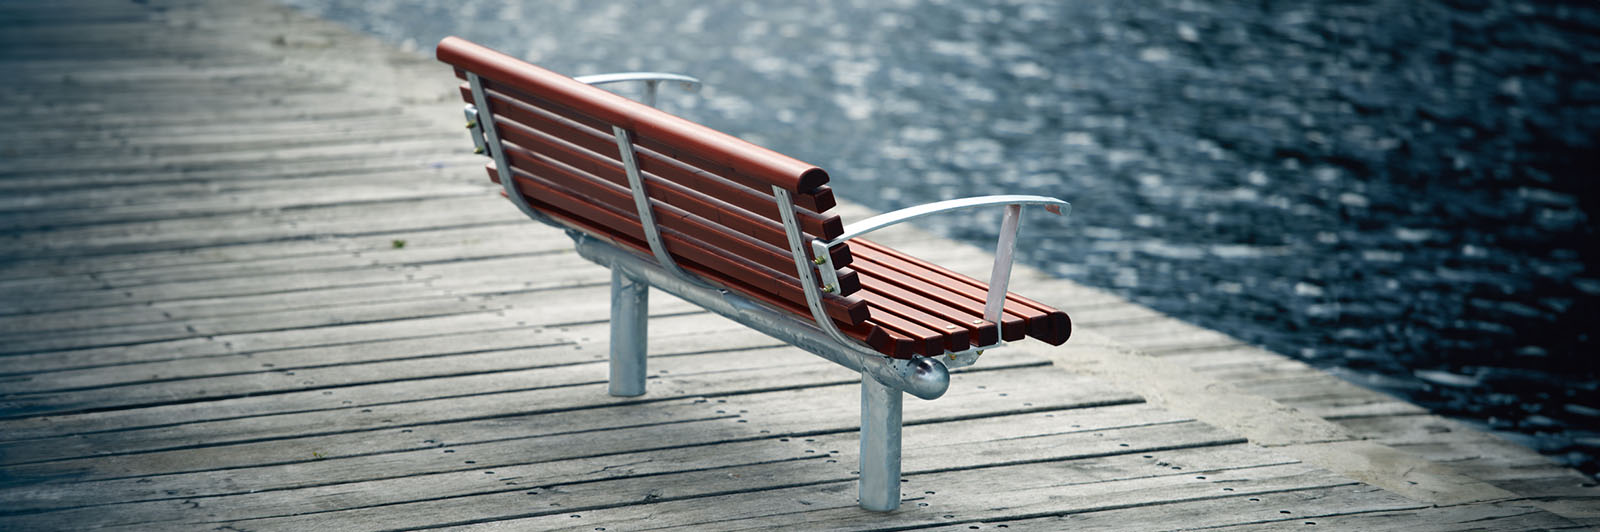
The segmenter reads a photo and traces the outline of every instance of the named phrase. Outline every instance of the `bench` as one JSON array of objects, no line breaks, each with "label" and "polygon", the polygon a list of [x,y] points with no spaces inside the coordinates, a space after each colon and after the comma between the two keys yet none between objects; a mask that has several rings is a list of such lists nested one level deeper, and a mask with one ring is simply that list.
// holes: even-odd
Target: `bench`
[{"label": "bench", "polygon": [[[850,225],[829,212],[837,203],[824,170],[653,108],[656,84],[670,81],[696,86],[692,77],[641,72],[570,79],[454,36],[439,42],[436,58],[455,67],[474,150],[489,156],[488,175],[526,216],[567,231],[582,257],[611,269],[610,393],[622,397],[645,393],[647,289],[652,286],[862,374],[859,499],[863,509],[890,511],[900,504],[901,392],[935,400],[949,387],[949,369],[972,365],[984,351],[1029,336],[1057,346],[1071,335],[1071,321],[1064,312],[1006,291],[1022,206],[1037,205],[1064,215],[1070,205],[1055,198],[1018,195],[989,196],[938,202],[879,215]],[[931,215],[987,206],[1004,208],[996,258],[987,284],[860,237],[875,230]],[[593,85],[628,81],[646,82],[646,104],[627,99]]]}]

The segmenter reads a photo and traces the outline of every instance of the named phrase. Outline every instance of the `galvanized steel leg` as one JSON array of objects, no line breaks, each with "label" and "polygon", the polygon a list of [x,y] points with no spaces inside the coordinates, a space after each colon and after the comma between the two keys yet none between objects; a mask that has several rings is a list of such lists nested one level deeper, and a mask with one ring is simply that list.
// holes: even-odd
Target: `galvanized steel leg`
[{"label": "galvanized steel leg", "polygon": [[613,396],[629,397],[643,395],[645,391],[647,364],[647,317],[649,285],[613,269],[612,273],[609,394]]},{"label": "galvanized steel leg", "polygon": [[883,512],[895,510],[900,504],[902,394],[900,390],[887,386],[867,375],[863,375],[861,393],[860,474],[858,488],[859,505],[864,509]]}]

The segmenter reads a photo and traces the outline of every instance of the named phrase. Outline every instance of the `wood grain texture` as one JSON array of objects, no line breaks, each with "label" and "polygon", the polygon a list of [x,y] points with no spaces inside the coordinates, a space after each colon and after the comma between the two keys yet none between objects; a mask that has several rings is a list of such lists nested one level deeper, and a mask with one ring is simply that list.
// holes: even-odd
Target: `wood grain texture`
[{"label": "wood grain texture", "polygon": [[[482,178],[482,163],[460,132],[457,86],[446,67],[264,1],[227,2],[66,0],[44,4],[0,2],[0,161],[0,438],[0,529],[272,530],[527,529],[1032,529],[1143,530],[1197,527],[1249,530],[1327,526],[1379,530],[1560,528],[1582,526],[1593,496],[1562,469],[1532,460],[1500,441],[1367,394],[1312,369],[1179,323],[1101,292],[1018,268],[1018,290],[1075,313],[1076,326],[1107,332],[1163,361],[1321,415],[1402,448],[1452,461],[1495,483],[1549,496],[1435,507],[1294,456],[1295,447],[1263,448],[1232,429],[1128,391],[1132,385],[1071,366],[1068,356],[1095,359],[1096,344],[996,350],[954,376],[946,398],[905,404],[903,508],[885,515],[855,507],[858,376],[662,293],[651,298],[648,395],[616,399],[605,394],[609,273],[577,257],[564,234],[523,220]],[[967,275],[986,276],[988,256],[918,233],[886,232],[877,240]],[[968,342],[993,336],[993,324],[963,328]],[[905,328],[941,326],[930,317],[907,312]],[[886,293],[930,311],[942,303]],[[864,209],[843,203],[834,211],[861,220]]]}]

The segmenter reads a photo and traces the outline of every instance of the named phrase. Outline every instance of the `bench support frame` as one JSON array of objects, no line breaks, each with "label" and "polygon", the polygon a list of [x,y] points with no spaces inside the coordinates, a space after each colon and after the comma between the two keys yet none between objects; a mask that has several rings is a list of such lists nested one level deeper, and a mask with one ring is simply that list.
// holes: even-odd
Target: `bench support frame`
[{"label": "bench support frame", "polygon": [[888,386],[864,375],[861,387],[861,420],[858,491],[859,505],[865,509],[875,511],[891,511],[898,508],[901,498],[901,439],[903,395],[900,390]]},{"label": "bench support frame", "polygon": [[[734,294],[679,277],[647,258],[569,228],[580,257],[612,269],[614,282],[620,278],[632,283],[641,293],[648,287],[654,287],[862,374],[862,394],[859,495],[862,508],[875,511],[893,511],[900,502],[900,476],[902,391],[926,399],[939,398],[949,387],[949,371],[938,360],[920,357],[909,360],[893,359],[876,354],[868,355],[838,343],[811,324]],[[611,388],[616,391],[620,385],[636,385],[641,392],[644,386],[644,296],[623,303],[639,302],[627,319],[637,318],[638,328],[617,320],[612,323]],[[639,332],[626,345],[616,341],[619,329]],[[618,313],[617,297],[618,290],[614,292],[613,316]],[[619,353],[619,345],[637,350],[631,353]],[[539,220],[562,227],[557,223],[540,215]]]},{"label": "bench support frame", "polygon": [[620,270],[613,268],[611,278],[611,307],[609,382],[609,394],[618,397],[631,397],[645,394],[647,369],[648,305],[649,285],[625,274]]}]

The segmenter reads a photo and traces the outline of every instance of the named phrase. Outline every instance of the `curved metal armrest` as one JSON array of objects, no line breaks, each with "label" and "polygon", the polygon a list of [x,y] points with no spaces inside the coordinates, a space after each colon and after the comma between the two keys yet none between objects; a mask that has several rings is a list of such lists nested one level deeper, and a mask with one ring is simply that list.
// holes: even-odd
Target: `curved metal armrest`
[{"label": "curved metal armrest", "polygon": [[931,215],[981,207],[1002,205],[1006,207],[986,295],[984,318],[999,327],[1014,253],[1016,237],[1020,221],[1020,208],[1025,205],[1042,205],[1047,210],[1059,215],[1070,214],[1070,203],[1059,199],[1033,195],[990,195],[942,201],[902,209],[878,215],[847,226],[841,235],[830,241],[811,240],[813,256],[818,258],[819,272],[823,275],[824,292],[838,286],[837,269],[823,258],[829,256],[829,249],[850,239],[881,229]]},{"label": "curved metal armrest", "polygon": [[575,77],[577,81],[591,85],[599,85],[622,82],[641,81],[646,83],[646,89],[644,103],[655,107],[657,87],[660,82],[667,81],[678,82],[685,90],[694,91],[699,89],[703,85],[699,79],[689,76],[679,74],[656,72],[620,72]]},{"label": "curved metal armrest", "polygon": [[1066,215],[1070,213],[1070,203],[1056,198],[1032,195],[988,195],[942,201],[910,207],[877,215],[846,226],[843,233],[831,241],[823,243],[830,247],[867,233],[927,216],[979,207],[1001,205],[1041,205],[1055,214]]},{"label": "curved metal armrest", "polygon": [[591,85],[597,85],[630,81],[674,81],[682,83],[686,89],[697,88],[701,85],[701,81],[693,77],[679,74],[656,72],[622,72],[580,76],[573,79]]}]

